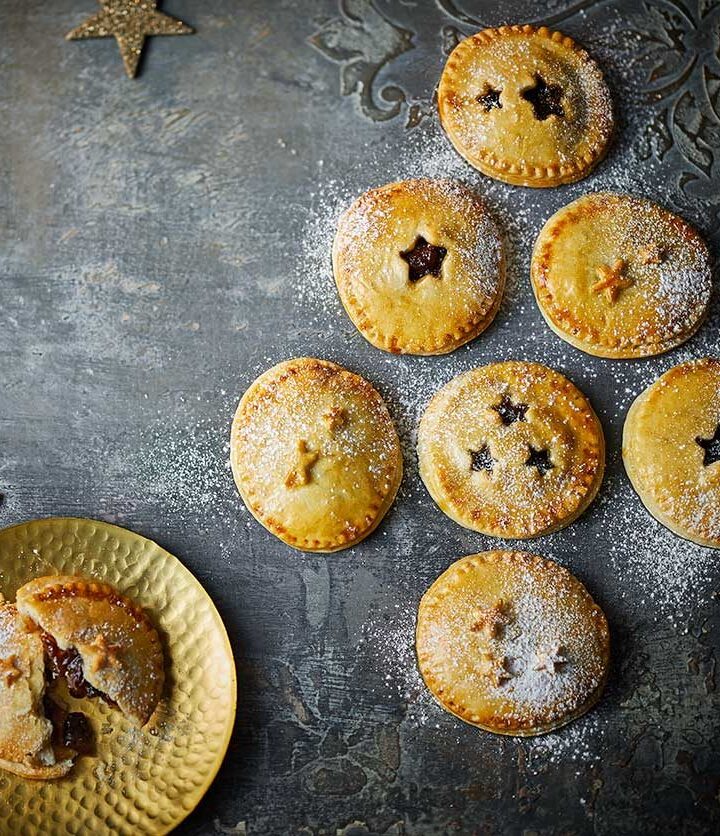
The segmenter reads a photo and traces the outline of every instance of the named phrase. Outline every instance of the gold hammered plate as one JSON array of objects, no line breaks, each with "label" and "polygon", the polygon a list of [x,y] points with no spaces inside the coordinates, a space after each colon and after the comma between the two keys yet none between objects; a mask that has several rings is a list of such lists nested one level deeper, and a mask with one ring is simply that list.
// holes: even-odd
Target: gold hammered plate
[{"label": "gold hammered plate", "polygon": [[164,640],[167,680],[164,699],[155,728],[149,734],[134,728],[120,713],[99,700],[67,700],[68,704],[88,715],[96,734],[96,756],[79,756],[69,776],[57,781],[30,781],[0,771],[0,834],[18,836],[100,833],[127,834],[165,834],[177,825],[195,808],[216,775],[226,751],[233,726],[236,707],[235,667],[226,630],[209,596],[190,572],[174,557],[153,542],[127,530],[105,523],[84,519],[52,518],[18,525],[0,531],[0,591],[12,602],[18,587],[33,578],[53,573],[80,574],[110,583],[146,609]]}]

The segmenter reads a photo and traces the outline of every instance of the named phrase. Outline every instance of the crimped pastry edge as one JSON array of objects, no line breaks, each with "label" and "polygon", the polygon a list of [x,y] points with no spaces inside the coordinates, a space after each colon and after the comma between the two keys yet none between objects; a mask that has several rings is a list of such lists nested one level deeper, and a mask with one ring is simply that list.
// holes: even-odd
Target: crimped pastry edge
[{"label": "crimped pastry edge", "polygon": [[[471,165],[486,175],[512,185],[534,188],[547,188],[575,182],[587,176],[606,156],[614,131],[614,115],[612,111],[612,100],[603,75],[596,61],[570,37],[556,30],[550,30],[547,26],[536,27],[530,24],[516,24],[481,30],[460,42],[453,50],[445,63],[438,87],[437,99],[441,125],[456,151]],[[597,69],[601,82],[607,90],[611,111],[611,118],[606,131],[601,132],[586,151],[582,158],[563,164],[554,164],[542,167],[498,159],[489,152],[478,155],[468,153],[456,139],[453,131],[448,127],[447,110],[447,99],[453,91],[443,91],[452,70],[451,63],[456,52],[469,48],[472,42],[486,44],[511,33],[529,35],[537,35],[562,44],[576,54],[584,62]]]}]

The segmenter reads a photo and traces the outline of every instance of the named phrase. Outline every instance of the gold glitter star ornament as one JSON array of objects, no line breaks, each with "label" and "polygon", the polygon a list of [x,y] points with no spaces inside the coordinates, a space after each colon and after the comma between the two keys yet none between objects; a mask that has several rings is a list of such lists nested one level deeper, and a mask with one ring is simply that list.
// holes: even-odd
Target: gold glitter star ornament
[{"label": "gold glitter star ornament", "polygon": [[66,35],[66,40],[75,40],[91,38],[115,37],[119,47],[127,75],[131,78],[135,77],[146,37],[156,35],[180,35],[191,34],[195,31],[185,23],[157,10],[158,0],[97,0],[103,9]]}]

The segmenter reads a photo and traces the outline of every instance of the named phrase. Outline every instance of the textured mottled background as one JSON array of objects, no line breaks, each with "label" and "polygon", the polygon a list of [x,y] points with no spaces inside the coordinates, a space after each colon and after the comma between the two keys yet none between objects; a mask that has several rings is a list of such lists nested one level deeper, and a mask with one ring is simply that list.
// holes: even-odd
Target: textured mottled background
[{"label": "textured mottled background", "polygon": [[[720,557],[665,533],[640,507],[623,473],[618,451],[622,421],[630,400],[662,371],[683,359],[719,351],[717,297],[709,321],[690,343],[665,357],[632,363],[590,359],[561,342],[544,326],[528,285],[530,245],[546,217],[586,190],[614,187],[657,199],[696,223],[716,248],[720,240],[720,1],[706,0],[492,2],[441,0],[254,0],[168,0],[162,7],[196,27],[196,36],[151,41],[138,80],[128,81],[113,41],[64,42],[62,35],[96,9],[94,0],[0,0],[0,494],[0,525],[51,515],[91,516],[125,525],[160,542],[192,569],[214,598],[228,626],[239,667],[239,720],[226,762],[205,800],[180,830],[187,834],[602,834],[715,833],[720,827],[720,702],[716,688]],[[613,632],[614,666],[605,698],[591,714],[556,734],[528,741],[496,738],[458,722],[431,703],[415,672],[412,638],[415,607],[423,590],[453,559],[495,544],[452,523],[435,508],[418,479],[413,452],[414,422],[435,388],[463,369],[506,357],[538,359],[560,369],[590,396],[604,424],[609,444],[609,473],[596,504],[570,529],[530,545],[576,572],[607,611]],[[355,549],[328,557],[295,554],[251,521],[235,493],[227,464],[229,423],[239,394],[262,369],[286,357],[308,353],[336,360],[367,376],[385,395],[402,432],[408,471],[398,502],[376,534]],[[336,211],[369,186],[420,173],[458,176],[485,195],[507,232],[512,255],[508,294],[496,322],[480,339],[448,358],[388,357],[363,342],[340,309],[329,272],[329,248]],[[540,193],[491,182],[459,161],[438,128],[432,94],[447,51],[475,28],[519,20],[548,21],[584,43],[604,67],[617,104],[618,134],[608,158],[593,176],[577,184]]]}]

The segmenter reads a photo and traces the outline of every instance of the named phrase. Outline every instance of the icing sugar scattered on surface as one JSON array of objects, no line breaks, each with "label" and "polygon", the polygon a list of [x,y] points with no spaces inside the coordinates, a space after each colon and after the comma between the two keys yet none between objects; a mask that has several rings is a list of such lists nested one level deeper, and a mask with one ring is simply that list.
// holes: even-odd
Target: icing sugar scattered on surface
[{"label": "icing sugar scattered on surface", "polygon": [[[465,710],[482,714],[489,700],[503,700],[503,714],[527,726],[537,726],[561,720],[584,705],[601,684],[604,676],[605,622],[596,619],[596,611],[577,582],[553,564],[532,563],[504,554],[490,563],[477,565],[466,560],[455,563],[433,584],[422,604],[418,645],[426,675],[444,690],[443,699],[459,699]],[[491,637],[470,627],[479,614],[478,598],[488,605],[488,582],[504,606],[505,622]],[[507,675],[493,682],[481,653],[487,653],[498,671]],[[468,690],[469,682],[478,700],[457,698]],[[551,657],[558,662],[557,668],[547,661]]]},{"label": "icing sugar scattered on surface", "polygon": [[[360,321],[368,321],[384,345],[392,338],[403,348],[419,343],[431,350],[448,343],[448,331],[458,340],[462,329],[470,329],[494,307],[502,277],[500,240],[497,227],[474,193],[457,180],[415,178],[393,186],[367,191],[342,215],[336,243],[336,260],[339,282],[346,305]],[[419,230],[432,238],[431,243],[445,247],[444,261],[437,281],[427,280],[421,285],[408,285],[408,268],[398,256],[412,245]],[[391,295],[393,287],[398,293],[401,307],[393,308]],[[397,323],[398,310],[402,312],[401,325]]]},{"label": "icing sugar scattered on surface", "polygon": [[[717,353],[715,334],[720,326],[717,309],[691,342],[676,349],[672,354],[637,363],[596,360],[561,342],[541,321],[528,282],[531,244],[551,213],[587,191],[611,191],[641,195],[672,208],[674,192],[657,190],[666,181],[660,176],[661,162],[650,157],[640,165],[627,164],[633,145],[645,127],[647,112],[635,107],[624,114],[628,124],[616,142],[621,144],[590,178],[558,191],[511,188],[474,172],[454,150],[433,120],[404,136],[402,146],[381,142],[358,163],[349,162],[347,178],[323,179],[323,188],[312,195],[311,207],[305,221],[296,285],[297,304],[314,328],[346,335],[354,332],[339,301],[332,276],[331,249],[338,215],[364,190],[394,180],[420,176],[457,178],[479,193],[499,221],[506,237],[508,264],[506,288],[500,312],[492,327],[480,338],[442,358],[391,356],[377,350],[372,357],[378,373],[367,373],[373,383],[392,379],[392,386],[379,386],[396,422],[404,452],[406,476],[400,491],[400,500],[426,508],[431,501],[417,477],[416,439],[418,422],[432,395],[454,376],[485,363],[510,358],[536,360],[564,372],[586,393],[602,421],[607,436],[609,468],[599,495],[588,513],[599,519],[586,540],[580,543],[576,525],[533,545],[530,550],[546,553],[557,546],[572,553],[596,554],[598,560],[608,560],[618,579],[618,594],[628,607],[676,622],[689,610],[701,604],[711,594],[718,556],[710,550],[683,541],[653,521],[631,489],[619,463],[619,429],[633,398],[670,366],[693,357]],[[607,395],[600,401],[591,393],[602,385]],[[555,207],[546,209],[549,193]]]},{"label": "icing sugar scattered on surface", "polygon": [[602,559],[607,559],[618,581],[614,595],[642,613],[652,607],[651,616],[664,616],[674,624],[680,624],[689,607],[694,607],[706,601],[713,593],[713,585],[717,577],[718,556],[716,552],[680,538],[651,517],[635,494],[624,474],[611,476],[598,502],[596,511],[604,534]]},{"label": "icing sugar scattered on surface", "polygon": [[[582,62],[574,52],[541,36],[499,36],[488,44],[479,44],[468,38],[455,52],[443,74],[439,93],[449,127],[461,147],[473,155],[488,152],[508,161],[534,166],[545,165],[552,160],[562,164],[575,162],[587,149],[589,136],[607,139],[612,126],[612,108],[609,92],[597,67],[589,62]],[[518,87],[518,66],[533,67],[548,85],[560,87],[565,105],[577,116],[573,121],[537,120]],[[500,90],[502,107],[483,114],[476,97],[488,85]],[[522,77],[532,78],[530,71],[523,68]]]},{"label": "icing sugar scattered on surface", "polygon": [[[619,20],[609,20],[607,28],[588,48],[622,83],[627,99],[618,103],[621,128],[612,142],[608,157],[587,179],[555,191],[512,188],[477,173],[460,158],[438,125],[436,114],[395,140],[382,134],[364,152],[331,170],[330,160],[319,169],[320,184],[312,194],[305,219],[294,289],[297,304],[310,328],[343,344],[343,357],[334,356],[377,384],[396,422],[403,446],[406,473],[395,514],[412,534],[412,518],[437,511],[417,476],[416,439],[418,421],[433,393],[459,373],[486,363],[508,358],[536,360],[565,373],[589,397],[604,426],[608,447],[608,470],[598,498],[577,524],[522,547],[576,566],[581,577],[596,563],[606,563],[614,580],[602,589],[588,585],[627,619],[670,623],[673,630],[686,627],[686,619],[712,597],[717,584],[718,553],[680,539],[651,518],[632,489],[620,465],[620,429],[631,400],[670,366],[693,357],[717,353],[718,311],[714,305],[710,319],[689,343],[665,356],[635,363],[604,361],[588,357],[562,342],[543,324],[529,285],[530,254],[535,237],[552,213],[586,192],[603,190],[640,195],[676,211],[696,226],[704,223],[703,205],[680,193],[665,173],[666,163],[651,154],[647,143],[655,112],[647,103],[632,49],[618,51],[615,42],[623,29]],[[364,370],[363,351],[337,296],[331,268],[331,249],[338,217],[362,191],[396,180],[422,176],[458,178],[483,198],[504,231],[508,263],[505,295],[496,321],[481,338],[442,358],[391,356],[374,350],[371,366]],[[443,735],[477,733],[442,710],[425,687],[417,668],[414,646],[415,620],[419,596],[453,557],[508,543],[472,536],[453,525],[451,543],[421,541],[432,558],[414,563],[412,573],[402,573],[385,612],[376,601],[367,615],[358,652],[375,669],[383,672],[387,688],[405,703],[405,723],[411,735],[418,726],[441,729]],[[572,761],[582,768],[602,758],[610,708],[603,699],[592,711],[557,732],[525,740],[498,738],[478,732],[477,745],[496,750],[522,746],[529,772],[541,773],[551,765]],[[377,559],[406,561],[409,546],[403,537],[389,550],[381,528],[376,541]],[[662,293],[672,299],[692,277],[676,272],[662,281]]]},{"label": "icing sugar scattered on surface", "polygon": [[[469,373],[452,382],[437,394],[421,423],[419,452],[423,462],[423,473],[434,494],[458,516],[480,527],[515,533],[541,531],[570,516],[585,501],[594,484],[593,478],[601,467],[601,439],[580,394],[564,388],[565,382],[560,376],[531,365],[501,364],[485,370]],[[511,400],[529,405],[526,417],[511,426],[504,426],[491,407],[499,402],[500,394],[509,393]],[[469,451],[479,449],[479,445],[486,445],[493,462],[489,473],[475,474],[469,467]],[[530,450],[548,453],[549,469],[542,474],[527,464]]]},{"label": "icing sugar scattered on surface", "polygon": [[443,734],[474,732],[478,735],[476,744],[489,747],[521,746],[527,755],[527,768],[532,773],[542,772],[550,765],[570,761],[586,765],[602,758],[602,743],[606,727],[606,719],[602,709],[602,702],[590,712],[557,731],[531,738],[499,738],[466,727],[440,707],[424,683],[418,669],[414,646],[416,603],[407,599],[401,590],[401,602],[396,601],[388,611],[371,612],[363,626],[363,634],[358,646],[358,656],[370,656],[370,664],[383,671],[385,684],[406,704],[404,724],[412,729],[416,727],[442,729]]}]

